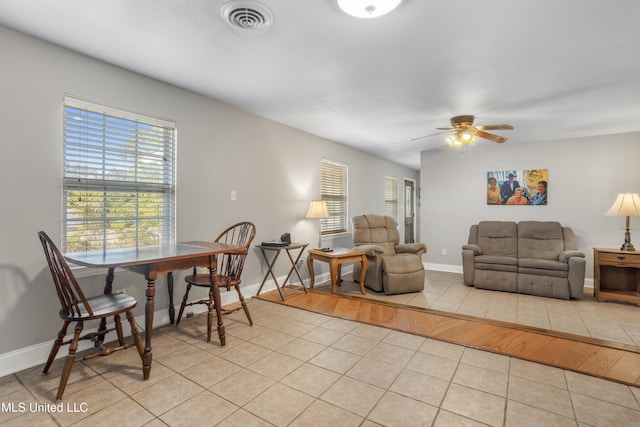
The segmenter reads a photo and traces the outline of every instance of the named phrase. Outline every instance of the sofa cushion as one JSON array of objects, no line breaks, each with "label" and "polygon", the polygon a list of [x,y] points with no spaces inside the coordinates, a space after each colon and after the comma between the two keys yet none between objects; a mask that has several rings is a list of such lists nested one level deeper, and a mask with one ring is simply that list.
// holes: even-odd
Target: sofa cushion
[{"label": "sofa cushion", "polygon": [[481,247],[484,255],[491,255],[517,258],[518,254],[518,228],[516,222],[490,221],[483,221],[478,224],[478,231],[477,242],[468,242],[475,243]]},{"label": "sofa cushion", "polygon": [[535,275],[519,273],[517,280],[517,292],[533,295],[564,299],[569,299],[571,295],[569,287],[567,285],[567,279],[565,278],[548,275]]},{"label": "sofa cushion", "polygon": [[399,254],[394,256],[383,257],[382,262],[382,270],[388,273],[406,273],[420,271],[424,270],[424,266],[418,256],[414,254]]},{"label": "sofa cushion", "polygon": [[517,272],[518,259],[510,257],[503,256],[485,255],[475,256],[475,268],[481,270],[506,271],[513,272]]},{"label": "sofa cushion", "polygon": [[503,256],[485,255],[480,255],[475,257],[475,268],[479,270],[488,270],[499,271],[518,272],[518,259],[516,258]]},{"label": "sofa cushion", "polygon": [[565,249],[564,244],[563,232],[561,224],[556,222],[523,221],[518,224],[518,256],[521,258],[534,258],[552,260],[558,260],[561,252]]},{"label": "sofa cushion", "polygon": [[518,265],[523,268],[529,268],[542,270],[544,275],[544,270],[551,270],[568,271],[568,263],[554,260],[531,258],[520,258],[518,261]]},{"label": "sofa cushion", "polygon": [[509,265],[518,266],[518,259],[516,258],[504,256],[484,255],[477,255],[475,259],[476,264],[490,264],[505,265]]},{"label": "sofa cushion", "polygon": [[484,289],[511,292],[518,292],[517,283],[517,273],[513,272],[504,271],[475,270],[474,281],[474,287],[480,289]]}]

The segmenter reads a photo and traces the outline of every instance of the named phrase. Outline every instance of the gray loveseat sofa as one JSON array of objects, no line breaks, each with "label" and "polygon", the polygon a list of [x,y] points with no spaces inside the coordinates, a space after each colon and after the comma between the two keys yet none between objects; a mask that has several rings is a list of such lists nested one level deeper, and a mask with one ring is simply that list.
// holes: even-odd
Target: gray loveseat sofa
[{"label": "gray loveseat sofa", "polygon": [[557,222],[524,221],[522,222],[484,221],[471,226],[468,242],[462,249],[464,283],[478,288],[521,293],[565,299],[583,297],[586,259],[585,254],[576,250],[576,243],[573,231]]}]

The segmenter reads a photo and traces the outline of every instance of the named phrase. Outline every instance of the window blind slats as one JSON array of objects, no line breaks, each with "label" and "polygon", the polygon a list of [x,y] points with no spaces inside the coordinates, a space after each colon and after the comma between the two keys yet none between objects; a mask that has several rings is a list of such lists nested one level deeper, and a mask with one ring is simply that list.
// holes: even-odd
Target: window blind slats
[{"label": "window blind slats", "polygon": [[140,246],[174,240],[175,186],[174,154],[175,148],[175,126],[166,121],[131,114],[115,110],[66,97],[64,112],[64,175],[63,179],[64,233],[65,251],[77,251]]},{"label": "window blind slats", "polygon": [[398,223],[398,179],[391,177],[385,177],[385,186],[384,190],[385,204],[385,215],[392,217]]},{"label": "window blind slats", "polygon": [[321,197],[326,203],[331,218],[321,219],[321,232],[323,235],[347,232],[347,169],[346,165],[336,163],[323,160],[321,163]]}]

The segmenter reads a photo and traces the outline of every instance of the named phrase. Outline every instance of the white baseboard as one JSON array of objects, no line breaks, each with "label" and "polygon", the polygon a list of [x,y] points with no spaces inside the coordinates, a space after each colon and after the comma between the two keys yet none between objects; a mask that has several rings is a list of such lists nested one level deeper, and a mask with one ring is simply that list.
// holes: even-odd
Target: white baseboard
[{"label": "white baseboard", "polygon": [[[0,355],[0,377],[15,373],[44,363],[48,357],[53,343],[53,339],[49,341],[14,350]],[[169,325],[170,320],[167,307],[154,312],[154,327]],[[247,301],[257,294],[260,283],[242,286],[243,295]],[[221,301],[222,305],[230,304],[238,301],[237,292],[221,292]],[[272,280],[267,280],[260,293],[265,293],[277,289]],[[136,316],[136,323],[140,332],[144,333],[145,315]],[[316,275],[316,284],[330,280],[329,272]],[[198,314],[206,311],[206,307],[202,305],[190,306],[191,313]],[[89,349],[94,343],[87,341],[81,341],[78,347],[78,351]],[[181,301],[181,295],[174,291],[174,300],[176,315]],[[58,353],[56,359],[64,357],[68,354],[66,345]],[[309,282],[308,277],[301,271],[307,287]],[[352,270],[346,267],[342,273],[349,274]],[[278,277],[278,283],[282,283],[286,276]],[[111,342],[115,340],[114,334],[110,334],[113,338],[104,342]],[[126,322],[123,330],[129,331]]]},{"label": "white baseboard", "polygon": [[458,273],[462,274],[463,270],[462,271],[462,266],[445,264],[428,263],[424,263],[425,269],[445,272]]}]

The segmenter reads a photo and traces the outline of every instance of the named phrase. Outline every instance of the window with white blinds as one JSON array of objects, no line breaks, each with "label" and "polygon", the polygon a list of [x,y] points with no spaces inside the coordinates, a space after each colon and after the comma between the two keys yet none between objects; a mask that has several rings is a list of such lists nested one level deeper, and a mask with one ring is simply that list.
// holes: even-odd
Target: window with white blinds
[{"label": "window with white blinds", "polygon": [[173,241],[175,237],[175,123],[117,110],[67,97],[64,102],[63,235],[63,250],[69,252],[143,246]]},{"label": "window with white blinds", "polygon": [[384,184],[385,210],[385,215],[393,218],[397,224],[398,220],[398,179],[391,177],[385,177]]},{"label": "window with white blinds", "polygon": [[347,166],[342,164],[325,160],[321,160],[321,198],[326,202],[330,216],[328,219],[321,219],[321,234],[326,235],[347,232]]}]

